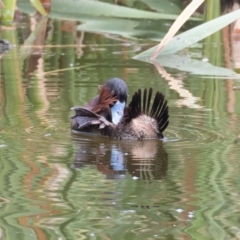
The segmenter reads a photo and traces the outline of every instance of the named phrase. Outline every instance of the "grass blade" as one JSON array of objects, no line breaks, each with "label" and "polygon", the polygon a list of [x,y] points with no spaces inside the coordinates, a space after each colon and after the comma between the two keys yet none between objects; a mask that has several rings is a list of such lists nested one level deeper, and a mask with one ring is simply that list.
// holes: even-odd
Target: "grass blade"
[{"label": "grass blade", "polygon": [[156,57],[159,53],[166,45],[178,31],[183,25],[198,8],[204,1],[205,0],[193,0],[182,12],[175,21],[161,42],[158,46],[155,52],[153,53],[152,58],[156,58]]}]

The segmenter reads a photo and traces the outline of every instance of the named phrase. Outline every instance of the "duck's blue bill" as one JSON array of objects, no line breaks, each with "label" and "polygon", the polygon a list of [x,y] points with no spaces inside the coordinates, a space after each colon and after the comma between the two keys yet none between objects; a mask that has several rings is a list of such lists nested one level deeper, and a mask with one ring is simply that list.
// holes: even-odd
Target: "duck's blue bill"
[{"label": "duck's blue bill", "polygon": [[120,101],[117,101],[111,109],[112,118],[112,122],[116,125],[120,122],[122,118],[124,113],[125,103],[126,102],[121,103]]}]

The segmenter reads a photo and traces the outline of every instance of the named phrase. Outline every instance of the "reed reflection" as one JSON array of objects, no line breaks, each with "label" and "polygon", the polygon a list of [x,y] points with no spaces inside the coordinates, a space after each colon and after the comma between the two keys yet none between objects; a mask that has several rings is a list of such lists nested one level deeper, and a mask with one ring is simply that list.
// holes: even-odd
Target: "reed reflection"
[{"label": "reed reflection", "polygon": [[78,147],[74,163],[74,168],[82,168],[88,165],[96,165],[98,171],[105,175],[107,179],[125,179],[128,173],[135,179],[161,179],[167,177],[168,161],[168,155],[164,148],[163,142],[158,140],[142,141],[109,141],[109,139],[93,139],[92,137],[88,141],[79,139],[79,140],[74,139]]}]

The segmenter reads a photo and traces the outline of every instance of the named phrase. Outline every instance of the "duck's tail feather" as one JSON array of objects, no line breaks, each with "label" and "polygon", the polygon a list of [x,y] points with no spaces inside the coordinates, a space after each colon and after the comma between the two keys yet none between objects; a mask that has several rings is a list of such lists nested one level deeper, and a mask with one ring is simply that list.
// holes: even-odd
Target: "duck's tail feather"
[{"label": "duck's tail feather", "polygon": [[144,89],[143,94],[143,100],[142,97],[142,92],[140,89],[134,94],[130,103],[129,104],[126,116],[125,117],[125,121],[128,122],[142,114],[144,114],[153,118],[157,121],[160,133],[162,133],[167,127],[169,123],[169,117],[168,110],[167,101],[162,93],[158,92],[155,95],[154,101],[153,102],[151,106],[152,92],[153,92],[152,88],[149,89]]},{"label": "duck's tail feather", "polygon": [[156,119],[158,123],[159,129],[161,133],[166,129],[169,123],[169,117],[168,110],[167,101],[162,93],[158,92],[155,95],[154,101],[150,112],[150,116]]}]

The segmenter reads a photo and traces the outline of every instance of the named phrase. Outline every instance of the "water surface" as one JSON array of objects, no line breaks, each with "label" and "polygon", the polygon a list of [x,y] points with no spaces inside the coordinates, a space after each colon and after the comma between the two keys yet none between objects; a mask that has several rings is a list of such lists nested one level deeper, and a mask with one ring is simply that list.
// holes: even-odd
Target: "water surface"
[{"label": "water surface", "polygon": [[[1,161],[0,188],[0,205],[1,209],[0,228],[1,239],[173,239],[240,239],[239,218],[239,188],[240,109],[237,103],[240,101],[239,80],[192,74],[172,68],[165,69],[171,77],[162,76],[153,65],[131,59],[134,55],[155,44],[149,39],[129,39],[119,36],[72,30],[71,26],[75,26],[76,22],[55,20],[50,18],[46,21],[41,34],[30,46],[24,42],[36,25],[35,18],[24,15],[22,20],[16,24],[16,31],[2,30],[2,38],[9,40],[14,45],[10,51],[2,55],[1,61],[0,102],[0,156]],[[170,112],[170,123],[163,140],[139,141],[120,141],[83,134],[79,135],[72,135],[69,128],[69,118],[73,113],[70,108],[76,105],[82,106],[98,93],[97,87],[112,77],[119,77],[125,80],[129,87],[129,98],[139,88],[153,87],[155,91],[161,91],[168,100]],[[201,48],[196,47],[187,51],[196,59],[200,60],[207,57]],[[219,66],[226,67],[223,54]],[[222,42],[218,47],[223,48]],[[168,25],[168,21],[162,25]]]}]

